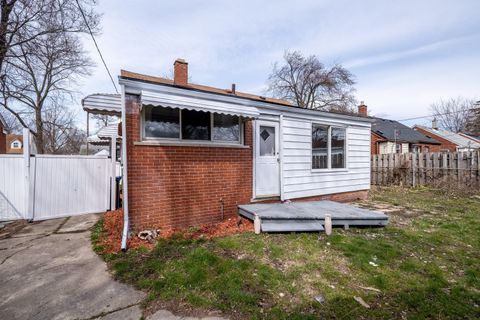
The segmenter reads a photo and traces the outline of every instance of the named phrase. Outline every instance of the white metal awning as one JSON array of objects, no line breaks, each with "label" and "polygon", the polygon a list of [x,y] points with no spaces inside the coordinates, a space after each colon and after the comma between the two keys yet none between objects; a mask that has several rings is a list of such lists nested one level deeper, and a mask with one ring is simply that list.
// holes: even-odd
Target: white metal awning
[{"label": "white metal awning", "polygon": [[247,118],[257,118],[260,114],[259,110],[255,107],[209,100],[205,100],[197,98],[174,96],[146,91],[142,91],[141,96],[142,106],[148,106],[146,105],[183,109],[200,111],[224,114],[241,116]]},{"label": "white metal awning", "polygon": [[92,94],[82,99],[82,105],[84,110],[89,113],[94,114],[121,116],[121,94],[98,94]]}]

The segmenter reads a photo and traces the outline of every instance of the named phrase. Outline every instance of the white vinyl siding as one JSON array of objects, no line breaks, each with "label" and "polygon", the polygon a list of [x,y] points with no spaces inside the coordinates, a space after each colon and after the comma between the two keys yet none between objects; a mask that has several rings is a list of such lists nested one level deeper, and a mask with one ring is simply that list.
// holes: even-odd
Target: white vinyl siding
[{"label": "white vinyl siding", "polygon": [[[313,196],[363,190],[370,189],[370,126],[357,126],[341,122],[333,123],[323,119],[301,120],[284,116],[282,131],[283,155],[283,191],[284,199],[290,199]],[[336,169],[328,169],[320,171],[312,170],[312,123],[323,124],[322,120],[328,125],[346,128],[346,168]]]}]

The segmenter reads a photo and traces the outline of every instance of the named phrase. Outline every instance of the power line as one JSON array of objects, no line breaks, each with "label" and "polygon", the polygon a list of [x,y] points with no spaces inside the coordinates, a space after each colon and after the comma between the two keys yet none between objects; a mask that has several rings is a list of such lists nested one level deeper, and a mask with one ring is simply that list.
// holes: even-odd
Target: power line
[{"label": "power line", "polygon": [[460,112],[471,111],[480,110],[480,108],[472,108],[468,109],[460,111],[455,111],[444,113],[432,115],[415,117],[403,119],[397,120],[395,120],[401,122],[406,121],[413,120],[426,118],[430,118],[438,116],[453,114],[459,113]]},{"label": "power line", "polygon": [[75,0],[82,16],[85,23],[88,29],[92,39],[95,45],[100,57],[112,83],[117,94],[119,93],[113,78],[107,65],[104,59],[96,40],[87,20],[82,8],[81,7],[78,0]]}]

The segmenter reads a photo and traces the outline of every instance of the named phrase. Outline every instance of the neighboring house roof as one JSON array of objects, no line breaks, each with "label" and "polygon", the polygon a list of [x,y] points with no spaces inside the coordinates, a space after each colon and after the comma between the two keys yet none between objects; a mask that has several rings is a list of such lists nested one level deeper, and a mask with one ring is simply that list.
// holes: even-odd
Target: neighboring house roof
[{"label": "neighboring house roof", "polygon": [[102,128],[94,135],[87,137],[87,141],[92,144],[104,144],[108,145],[111,138],[115,135],[119,138],[120,138],[118,134],[118,127],[119,125],[120,124],[116,123]]},{"label": "neighboring house roof", "polygon": [[[10,153],[22,153],[23,151],[23,137],[22,135],[12,134],[7,134],[6,139],[6,150],[7,154]],[[11,144],[17,140],[21,143],[21,148],[19,149],[15,149],[11,148]]]},{"label": "neighboring house roof", "polygon": [[[223,89],[197,84],[189,83],[181,87],[188,89],[198,90],[206,92],[239,97],[257,101],[266,102],[288,106],[292,106],[292,104],[285,100],[261,96],[237,91],[234,94],[231,89]],[[124,78],[149,82],[157,84],[174,85],[174,81],[172,80],[160,77],[146,75],[132,72],[124,70],[121,70],[121,77]]]},{"label": "neighboring house roof", "polygon": [[397,121],[386,119],[371,117],[374,121],[372,124],[372,132],[373,132],[383,137],[389,141],[405,142],[410,143],[438,144],[442,144],[434,139],[430,137],[426,136],[403,124]]},{"label": "neighboring house roof", "polygon": [[81,102],[84,110],[92,114],[103,114],[117,116],[121,115],[121,94],[113,94],[97,93],[86,96]]},{"label": "neighboring house roof", "polygon": [[429,127],[417,125],[414,127],[417,127],[438,136],[455,144],[460,148],[480,148],[480,142],[476,141],[474,138],[467,136],[463,134],[455,133],[449,131],[433,129]]}]

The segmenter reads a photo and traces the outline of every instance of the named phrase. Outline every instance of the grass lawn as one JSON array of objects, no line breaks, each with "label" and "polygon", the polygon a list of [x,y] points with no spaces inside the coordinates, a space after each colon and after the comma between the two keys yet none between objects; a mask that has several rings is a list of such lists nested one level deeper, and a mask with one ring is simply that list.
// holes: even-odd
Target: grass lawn
[{"label": "grass lawn", "polygon": [[[327,237],[323,234],[256,234],[248,233],[210,240],[186,240],[180,239],[160,240],[154,250],[131,250],[124,254],[104,255],[115,277],[150,293],[145,306],[154,305],[159,301],[200,310],[220,310],[226,317],[245,319],[279,319],[356,318],[371,319],[480,318],[480,199],[450,194],[436,190],[424,188],[410,189],[388,188],[374,191],[365,205],[387,204],[394,209],[391,213],[391,224],[385,228],[371,228],[343,230],[335,228],[332,236]],[[94,245],[103,228],[100,221],[92,235]],[[353,298],[361,297],[371,308],[365,308]],[[320,304],[314,298],[320,295],[326,300]]]}]

